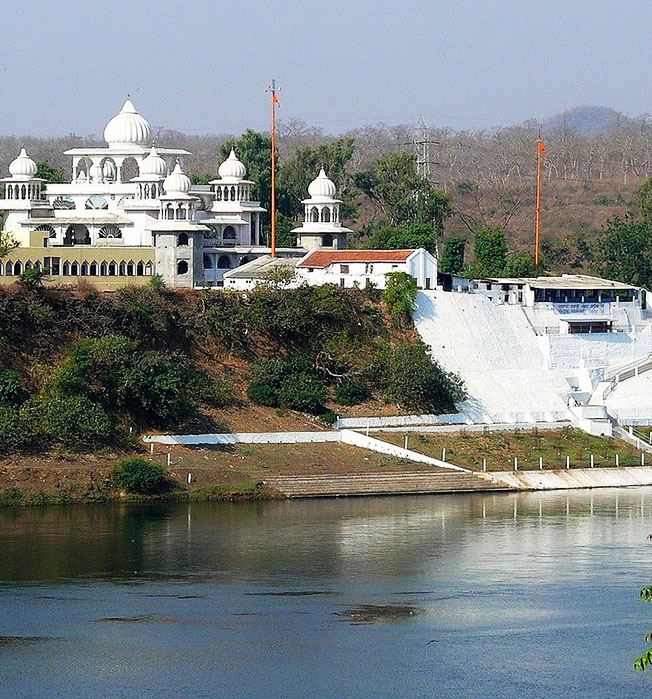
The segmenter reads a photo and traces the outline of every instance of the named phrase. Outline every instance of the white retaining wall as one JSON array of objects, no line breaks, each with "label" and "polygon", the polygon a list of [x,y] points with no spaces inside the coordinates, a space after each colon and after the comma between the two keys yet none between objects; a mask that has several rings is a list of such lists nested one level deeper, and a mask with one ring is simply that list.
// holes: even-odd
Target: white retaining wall
[{"label": "white retaining wall", "polygon": [[583,367],[590,368],[613,366],[648,356],[652,350],[652,331],[631,333],[603,333],[575,335],[549,335],[545,337],[547,361],[550,368],[566,370]]},{"label": "white retaining wall", "polygon": [[433,425],[471,427],[472,425],[485,426],[497,429],[521,429],[538,427],[547,424],[563,423],[568,421],[568,411],[566,409],[552,412],[537,411],[524,413],[507,413],[491,415],[484,414],[475,419],[466,411],[453,414],[436,415],[432,414],[379,417],[367,417],[337,418],[336,427],[340,429],[378,429],[386,427],[404,427]]},{"label": "white retaining wall", "polygon": [[494,477],[510,487],[520,490],[544,490],[588,488],[645,486],[652,485],[652,467],[641,467],[577,469],[545,471],[492,472]]},{"label": "white retaining wall", "polygon": [[257,444],[272,443],[278,444],[287,443],[307,443],[340,442],[340,432],[332,431],[324,431],[322,432],[285,432],[263,433],[234,433],[187,435],[159,435],[142,437],[145,443],[157,443],[171,445],[175,444],[192,446],[203,445],[223,445],[243,443]]},{"label": "white retaining wall", "polygon": [[464,472],[471,472],[471,470],[434,458],[376,439],[370,437],[351,430],[341,430],[341,442],[363,448],[421,463],[425,463],[443,468]]}]

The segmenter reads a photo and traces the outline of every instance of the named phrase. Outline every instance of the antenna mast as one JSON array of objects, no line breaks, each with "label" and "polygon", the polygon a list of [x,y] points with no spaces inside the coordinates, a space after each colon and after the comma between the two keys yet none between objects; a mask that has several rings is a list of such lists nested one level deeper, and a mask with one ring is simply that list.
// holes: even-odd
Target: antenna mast
[{"label": "antenna mast", "polygon": [[419,135],[415,135],[413,142],[416,158],[416,166],[418,174],[429,180],[431,172],[431,145],[438,145],[439,142],[431,138],[429,130],[426,125],[424,117],[420,116],[417,125]]},{"label": "antenna mast", "polygon": [[271,257],[276,258],[276,108],[278,100],[275,80],[272,80],[271,84],[267,91],[271,93],[271,106],[272,110],[271,119],[271,213]]},{"label": "antenna mast", "polygon": [[541,175],[542,157],[546,150],[539,134],[539,137],[537,143],[537,184],[536,199],[535,222],[535,252],[534,257],[535,267],[538,268],[540,263],[540,239],[541,217],[541,212],[540,208],[541,204]]}]

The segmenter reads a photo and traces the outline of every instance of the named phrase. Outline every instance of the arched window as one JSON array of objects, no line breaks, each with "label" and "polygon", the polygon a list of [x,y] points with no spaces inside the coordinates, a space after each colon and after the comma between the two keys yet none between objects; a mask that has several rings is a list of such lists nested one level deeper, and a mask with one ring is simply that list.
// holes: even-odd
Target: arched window
[{"label": "arched window", "polygon": [[32,264],[31,260],[28,260],[25,264],[25,271],[32,269]]},{"label": "arched window", "polygon": [[0,261],[0,276],[2,276],[4,271],[4,267],[2,261]]},{"label": "arched window", "polygon": [[185,220],[186,218],[186,212],[187,214],[185,207],[181,206],[177,209],[177,219],[180,220]]},{"label": "arched window", "polygon": [[122,238],[122,231],[117,225],[113,224],[108,224],[101,227],[99,231],[99,238],[106,239],[111,239]]},{"label": "arched window", "polygon": [[68,261],[65,261],[62,266],[62,275],[65,276],[70,276],[70,265]]},{"label": "arched window", "polygon": [[81,266],[81,276],[89,276],[89,267],[88,262],[84,261]]},{"label": "arched window", "polygon": [[89,272],[89,276],[97,276],[98,274],[98,267],[97,263],[94,261],[90,263]]},{"label": "arched window", "polygon": [[142,261],[139,261],[136,266],[136,275],[139,276],[144,276],[144,265]]},{"label": "arched window", "polygon": [[206,269],[211,269],[213,268],[213,264],[211,256],[207,254],[203,255],[203,268]]},{"label": "arched window", "polygon": [[333,245],[333,237],[331,234],[327,234],[323,236],[322,241],[322,246],[325,247],[332,247]]},{"label": "arched window", "polygon": [[326,206],[322,208],[321,213],[321,221],[324,222],[330,222],[331,218],[330,213],[330,208]]},{"label": "arched window", "polygon": [[24,185],[22,185],[21,190],[21,199],[25,199],[26,197],[26,186]]},{"label": "arched window", "polygon": [[102,262],[100,266],[100,276],[108,276],[108,265],[106,262]]},{"label": "arched window", "polygon": [[14,263],[14,274],[15,276],[19,276],[22,272],[22,264],[19,260]]},{"label": "arched window", "polygon": [[180,260],[177,264],[177,274],[181,275],[189,273],[188,272],[188,262],[184,260]]},{"label": "arched window", "polygon": [[129,261],[127,265],[127,276],[134,276],[135,272],[135,265],[133,261]]},{"label": "arched window", "polygon": [[221,255],[218,259],[218,263],[217,265],[218,269],[230,269],[231,267],[231,263],[230,258],[226,255]]},{"label": "arched window", "polygon": [[126,262],[122,261],[119,266],[119,276],[126,276],[127,270]]},{"label": "arched window", "polygon": [[152,276],[153,272],[153,267],[151,262],[148,262],[145,267],[145,276]]},{"label": "arched window", "polygon": [[319,220],[319,212],[317,207],[313,206],[311,210],[310,221],[313,222],[318,222]]},{"label": "arched window", "polygon": [[71,276],[79,276],[79,266],[77,262],[76,261],[71,264],[70,268],[70,272]]},{"label": "arched window", "polygon": [[215,190],[215,200],[217,201],[221,201],[222,199],[222,191],[221,187],[216,187]]},{"label": "arched window", "polygon": [[145,184],[144,191],[144,198],[150,199],[150,186],[149,184]]},{"label": "arched window", "polygon": [[43,271],[42,270],[42,265],[40,261],[36,261],[34,265],[34,269],[39,272]]},{"label": "arched window", "polygon": [[108,270],[108,275],[111,276],[116,276],[117,274],[117,264],[113,261],[109,263]]},{"label": "arched window", "polygon": [[188,234],[184,233],[180,233],[178,237],[177,242],[177,246],[182,247],[188,246],[189,242]]},{"label": "arched window", "polygon": [[14,273],[13,262],[9,261],[6,264],[6,276],[13,276]]},{"label": "arched window", "polygon": [[228,226],[224,228],[222,235],[222,240],[224,245],[236,245],[236,232],[234,226]]}]

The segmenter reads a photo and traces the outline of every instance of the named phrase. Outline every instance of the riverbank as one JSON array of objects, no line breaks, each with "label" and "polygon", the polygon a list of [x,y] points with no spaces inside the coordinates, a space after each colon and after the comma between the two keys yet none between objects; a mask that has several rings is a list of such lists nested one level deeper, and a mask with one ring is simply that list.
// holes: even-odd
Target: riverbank
[{"label": "riverbank", "polygon": [[[632,446],[619,440],[592,437],[576,430],[569,429],[543,433],[531,432],[453,435],[409,434],[409,449],[440,458],[445,447],[447,461],[472,468],[472,473],[458,473],[337,442],[282,444],[236,444],[188,447],[177,444],[155,444],[153,453],[140,453],[166,468],[170,485],[168,491],[154,497],[128,494],[115,487],[110,476],[117,460],[134,453],[104,452],[90,455],[64,454],[8,458],[0,461],[0,505],[32,505],[128,501],[249,500],[291,497],[315,497],[421,493],[614,487],[652,486],[652,468],[640,466],[640,456]],[[403,446],[406,435],[387,433],[382,439]],[[487,473],[481,471],[482,458],[487,458]],[[537,469],[539,456],[543,458],[544,470]],[[518,458],[519,470],[513,471],[513,458]],[[593,453],[595,468],[587,468]],[[619,455],[619,468],[615,468],[615,454]],[[570,468],[566,469],[566,455],[570,455]]]}]

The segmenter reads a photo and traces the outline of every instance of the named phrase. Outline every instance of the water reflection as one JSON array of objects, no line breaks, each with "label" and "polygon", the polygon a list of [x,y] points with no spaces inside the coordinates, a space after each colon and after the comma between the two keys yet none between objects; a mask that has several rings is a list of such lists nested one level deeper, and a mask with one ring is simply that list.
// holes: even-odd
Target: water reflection
[{"label": "water reflection", "polygon": [[652,488],[641,489],[268,502],[245,504],[55,507],[0,510],[0,669],[5,696],[322,696],[517,697],[649,697],[650,681],[630,671],[650,623],[636,590],[650,580]]}]

